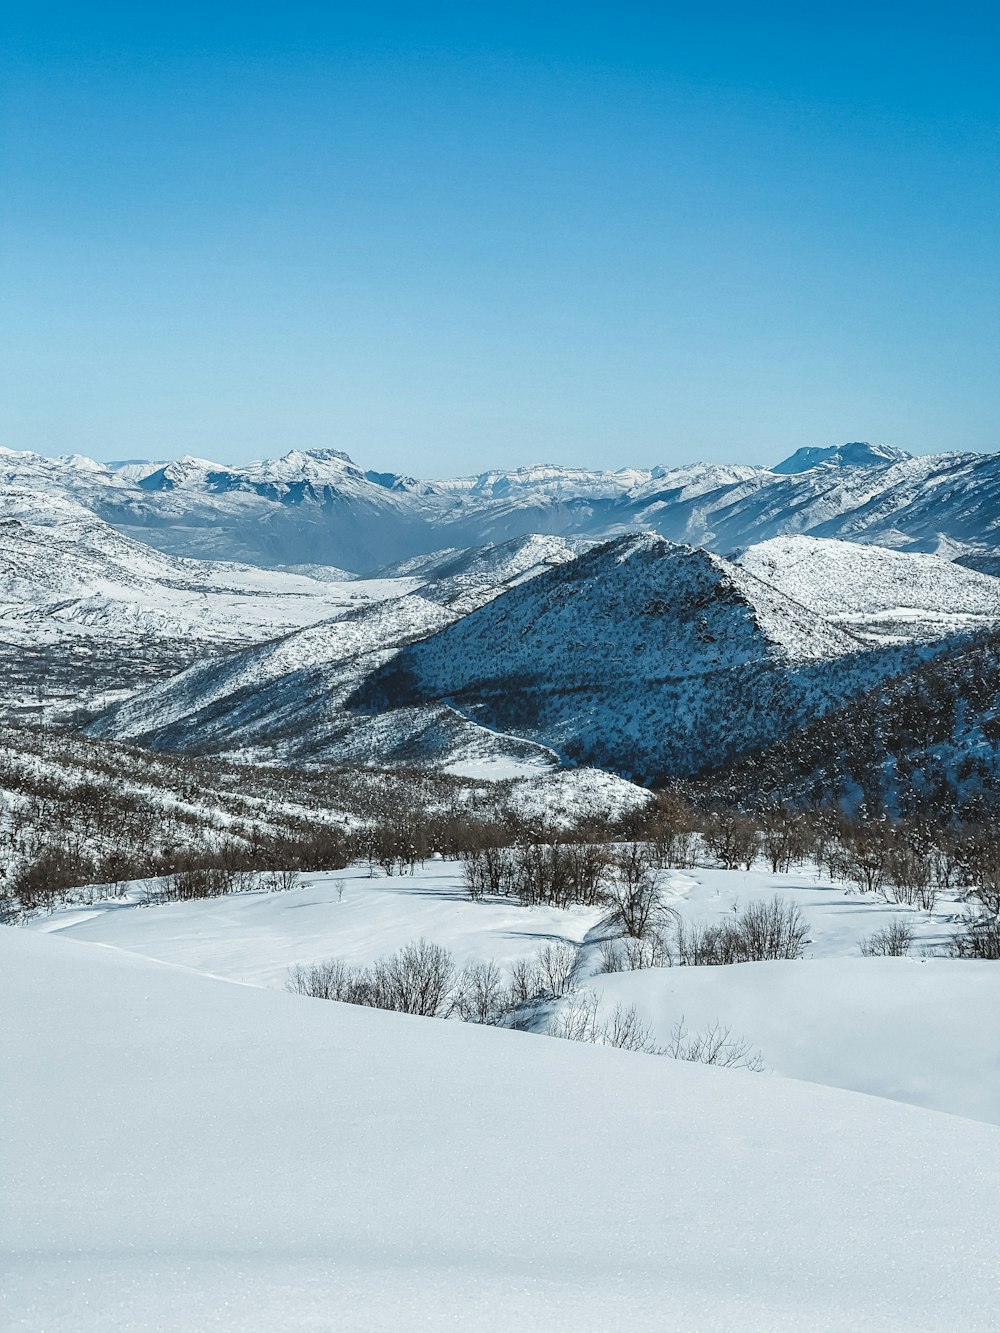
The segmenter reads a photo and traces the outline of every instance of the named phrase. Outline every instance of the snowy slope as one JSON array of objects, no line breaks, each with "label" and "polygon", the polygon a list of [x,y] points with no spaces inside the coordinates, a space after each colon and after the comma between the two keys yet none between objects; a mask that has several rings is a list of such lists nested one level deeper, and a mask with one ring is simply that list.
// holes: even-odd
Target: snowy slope
[{"label": "snowy slope", "polygon": [[4,1024],[0,1038],[6,1085],[19,1091],[5,1124],[9,1152],[2,1241],[11,1261],[1,1297],[11,1329],[122,1330],[427,1329],[518,1327],[545,1330],[665,1329],[984,1330],[992,1327],[1000,1130],[834,1090],[504,1032],[356,1009],[225,983],[109,949],[1,930]]},{"label": "snowy slope", "polygon": [[221,562],[194,561],[164,554],[128,537],[71,500],[12,487],[0,488],[0,660],[7,674],[8,689],[3,703],[8,715],[36,699],[43,713],[63,700],[72,707],[92,705],[174,672],[197,656],[260,641],[408,590],[412,580],[322,581],[298,574]]},{"label": "snowy slope", "polygon": [[426,571],[432,575],[421,587],[421,595],[444,604],[460,615],[468,613],[507,590],[574,559],[596,543],[582,539],[545,536],[540,534],[529,534],[498,545],[492,544],[451,554]]},{"label": "snowy slope", "polygon": [[[325,668],[317,698],[328,712],[338,694],[347,694],[365,674],[400,646],[453,622],[455,615],[415,594],[359,608],[331,621],[324,621],[262,645],[202,662],[125,702],[93,724],[90,734],[121,739],[145,739],[173,728],[183,720],[189,736],[201,747],[210,746],[220,730],[230,730],[235,722],[245,730],[253,719],[273,730],[282,701],[301,709],[309,702],[304,688],[307,676],[318,668]],[[161,735],[161,745],[170,738]]]},{"label": "snowy slope", "polygon": [[[28,922],[30,931],[57,932],[246,983],[282,988],[290,966],[337,958],[363,966],[422,937],[449,949],[458,965],[494,961],[502,969],[534,955],[542,943],[563,941],[583,946],[563,1010],[579,1003],[581,995],[599,995],[604,1015],[633,1005],[658,1044],[667,1045],[673,1025],[683,1018],[690,1032],[701,1032],[717,1021],[758,1048],[769,1071],[1000,1124],[1000,1030],[955,1021],[972,1004],[985,1013],[1000,1003],[1000,969],[987,962],[921,956],[921,950],[943,950],[961,908],[953,894],[943,893],[933,913],[851,893],[845,885],[805,872],[732,871],[702,867],[661,873],[664,897],[687,923],[715,923],[752,902],[778,895],[798,906],[810,928],[805,958],[795,962],[664,968],[609,974],[601,972],[600,945],[609,935],[602,908],[526,908],[505,897],[470,902],[460,866],[455,862],[429,862],[410,875],[372,878],[366,866],[303,875],[300,887],[287,893],[239,893],[216,899],[144,907],[139,885],[124,899],[62,908]],[[912,958],[862,958],[859,941],[901,918],[913,929]],[[537,793],[551,811],[551,779]],[[544,1030],[554,1010],[542,1008],[536,1028]]]},{"label": "snowy slope", "polygon": [[262,743],[279,748],[281,759],[306,758],[330,761],[435,758],[454,771],[513,775],[525,765],[549,767],[555,757],[528,743],[499,738],[444,708],[397,716],[390,724],[359,718],[343,709],[342,703],[369,673],[386,663],[399,649],[454,622],[459,616],[575,556],[577,543],[531,535],[506,544],[467,552],[440,553],[436,560],[405,565],[411,572],[350,585],[359,589],[420,588],[414,593],[371,604],[265,644],[200,663],[149,690],[143,690],[100,719],[92,728],[92,735],[138,740],[165,748],[244,751]]},{"label": "snowy slope", "polygon": [[840,626],[873,642],[934,638],[1000,623],[1000,580],[939,557],[835,540],[793,536],[775,538],[748,548],[738,556],[738,565]]},{"label": "snowy slope", "polygon": [[225,563],[186,560],[164,554],[127,537],[78,506],[49,500],[50,513],[39,513],[34,494],[8,491],[0,498],[0,616],[14,626],[31,621],[34,635],[97,626],[102,633],[148,632],[225,643],[252,641],[327,617],[387,594],[400,595],[405,584],[349,580],[340,584],[295,574]]}]

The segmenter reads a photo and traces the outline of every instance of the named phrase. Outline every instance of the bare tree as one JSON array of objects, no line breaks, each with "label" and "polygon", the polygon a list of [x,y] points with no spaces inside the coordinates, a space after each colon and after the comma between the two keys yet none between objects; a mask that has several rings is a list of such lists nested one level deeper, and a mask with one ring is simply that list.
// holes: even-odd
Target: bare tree
[{"label": "bare tree", "polygon": [[568,942],[562,941],[544,946],[538,953],[536,967],[543,988],[556,997],[562,997],[570,987],[571,979],[577,963],[578,953],[577,947]]}]

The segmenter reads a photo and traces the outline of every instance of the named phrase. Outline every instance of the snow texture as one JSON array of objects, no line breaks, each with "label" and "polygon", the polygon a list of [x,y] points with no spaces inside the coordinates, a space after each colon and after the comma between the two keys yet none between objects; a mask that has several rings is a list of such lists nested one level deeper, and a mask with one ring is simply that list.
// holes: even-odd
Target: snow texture
[{"label": "snow texture", "polygon": [[0,1301],[10,1330],[296,1330],[606,1329],[987,1330],[995,1326],[994,1246],[1000,1191],[1000,1129],[803,1083],[299,998],[213,979],[111,949],[7,928],[0,933],[5,1022],[0,1037],[5,1084],[19,1092],[6,1114],[2,1241],[8,1265]]}]

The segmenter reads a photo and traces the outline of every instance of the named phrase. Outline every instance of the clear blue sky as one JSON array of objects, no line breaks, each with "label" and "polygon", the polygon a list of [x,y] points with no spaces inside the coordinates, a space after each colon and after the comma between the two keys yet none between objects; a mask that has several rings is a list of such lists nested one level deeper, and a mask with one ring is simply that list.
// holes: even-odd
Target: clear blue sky
[{"label": "clear blue sky", "polygon": [[6,2],[0,25],[0,444],[50,453],[78,451],[105,458],[196,453],[229,462],[304,447],[342,447],[367,466],[434,475],[538,461],[610,466],[710,459],[772,463],[797,447],[865,438],[919,451],[1000,448],[1000,34],[997,5],[798,3],[504,4],[90,3]]}]

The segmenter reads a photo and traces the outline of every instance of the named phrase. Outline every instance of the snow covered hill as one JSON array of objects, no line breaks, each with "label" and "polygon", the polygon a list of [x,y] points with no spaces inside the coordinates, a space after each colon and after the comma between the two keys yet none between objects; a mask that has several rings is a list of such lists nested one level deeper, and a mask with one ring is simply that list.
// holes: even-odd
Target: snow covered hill
[{"label": "snow covered hill", "polygon": [[997,1128],[829,1089],[505,1032],[324,1003],[224,982],[113,950],[8,929],[0,931],[5,1022],[0,1038],[5,1082],[19,1093],[7,1110],[8,1165],[1,1237],[9,1265],[1,1298],[8,1327],[73,1332],[205,1328],[262,1333],[278,1328],[494,1329],[497,1321],[541,1331],[737,1327],[750,1330],[987,1330],[993,1323],[993,1248],[1000,1183]]},{"label": "snow covered hill", "polygon": [[165,554],[126,536],[73,501],[20,488],[0,488],[0,660],[7,669],[6,715],[27,709],[36,698],[43,715],[62,701],[66,707],[90,707],[158,677],[171,674],[196,657],[255,642],[407,591],[408,581],[322,581],[296,574],[221,562],[195,561]]},{"label": "snow covered hill", "polygon": [[225,753],[259,761],[435,763],[456,772],[514,773],[567,758],[640,778],[701,772],[787,735],[874,685],[950,648],[951,638],[909,648],[909,640],[950,634],[1000,615],[994,579],[932,558],[799,537],[750,548],[740,563],[647,536],[626,536],[602,547],[537,536],[475,551],[419,558],[385,572],[417,592],[371,604],[266,644],[202,662],[110,708],[90,728],[91,734],[171,749]]},{"label": "snow covered hill", "polygon": [[91,726],[91,734],[181,750],[238,752],[264,759],[385,762],[433,759],[453,770],[513,774],[525,766],[550,768],[555,757],[543,747],[490,732],[445,707],[399,713],[390,724],[357,716],[343,708],[344,700],[369,675],[409,643],[429,635],[506,591],[570,560],[583,543],[533,536],[468,552],[446,552],[384,571],[382,579],[351,584],[361,598],[369,587],[380,592],[396,586],[403,595],[369,604],[267,643],[207,660],[121,703]]},{"label": "snow covered hill", "polygon": [[644,778],[691,773],[716,766],[742,750],[789,731],[900,668],[916,650],[863,651],[860,641],[738,566],[707,552],[673,545],[651,536],[620,538],[503,595],[449,627],[408,648],[374,674],[347,702],[369,712],[445,704],[489,726],[551,746],[565,756]]},{"label": "snow covered hill", "polygon": [[[118,899],[63,906],[29,921],[25,929],[97,943],[248,984],[282,989],[291,966],[316,964],[332,957],[364,967],[422,937],[448,950],[459,968],[493,961],[506,976],[514,963],[533,958],[545,941],[579,949],[567,995],[540,1004],[532,1027],[543,1034],[553,1018],[595,994],[607,1011],[633,1007],[663,1047],[680,1018],[696,1033],[718,1022],[759,1050],[769,1071],[1000,1124],[1000,1031],[967,1024],[956,1031],[955,1018],[973,999],[983,1012],[1000,1004],[1000,970],[991,961],[919,956],[921,950],[943,952],[961,908],[954,892],[942,892],[932,912],[867,897],[805,866],[777,874],[764,869],[725,870],[702,865],[659,872],[661,892],[685,923],[715,924],[732,917],[735,909],[778,895],[798,907],[809,927],[803,960],[656,968],[606,973],[602,967],[601,946],[614,935],[605,906],[525,907],[515,899],[498,896],[471,902],[458,862],[430,861],[407,874],[384,875],[357,864],[332,873],[305,873],[290,892],[239,892],[219,898],[147,906],[139,884]],[[901,919],[914,934],[910,958],[865,958],[860,951],[861,940]]]},{"label": "snow covered hill", "polygon": [[872,642],[887,642],[939,638],[1000,623],[1000,580],[939,557],[835,540],[793,536],[775,538],[748,548],[736,558],[740,566],[839,626]]},{"label": "snow covered hill", "polygon": [[532,533],[600,539],[636,528],[725,553],[782,535],[805,534],[954,556],[990,557],[1000,553],[1000,458],[993,454],[958,453],[914,458],[895,448],[858,443],[800,450],[773,468],[703,464],[601,472],[550,466],[484,472],[474,477],[426,482],[362,469],[336,450],[294,450],[282,458],[233,467],[188,457],[161,464],[108,466],[75,456],[58,459],[0,450],[0,482],[75,500],[123,531],[177,555],[278,565],[317,564],[364,572],[448,547],[465,548],[503,542]]}]

